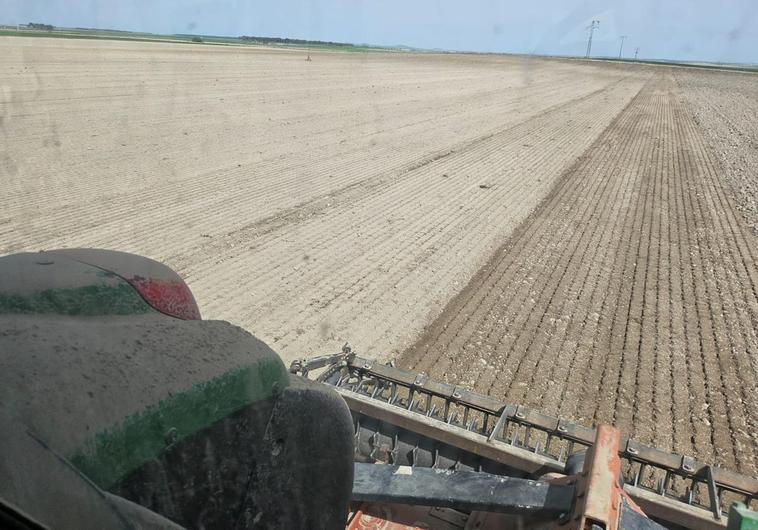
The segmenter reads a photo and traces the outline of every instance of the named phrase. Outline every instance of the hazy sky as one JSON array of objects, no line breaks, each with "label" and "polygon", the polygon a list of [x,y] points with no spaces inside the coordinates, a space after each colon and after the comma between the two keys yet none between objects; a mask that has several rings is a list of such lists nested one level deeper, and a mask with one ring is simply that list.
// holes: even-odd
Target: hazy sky
[{"label": "hazy sky", "polygon": [[234,0],[1,0],[0,23],[42,22],[59,26],[111,28],[162,33],[190,33],[237,36],[242,35],[272,36],[458,50],[550,54],[584,55],[588,24],[593,18],[602,21],[593,41],[593,55],[618,55],[620,35],[630,35],[624,46],[624,55],[633,56],[635,47],[640,46],[640,57],[758,63],[758,0],[591,0],[587,1],[539,0],[510,1],[480,0],[278,0],[269,2]]}]

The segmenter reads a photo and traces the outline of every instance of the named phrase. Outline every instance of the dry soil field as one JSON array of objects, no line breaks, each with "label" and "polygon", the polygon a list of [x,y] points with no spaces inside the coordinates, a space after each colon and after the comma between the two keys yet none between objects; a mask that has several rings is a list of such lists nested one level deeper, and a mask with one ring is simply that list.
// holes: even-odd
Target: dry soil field
[{"label": "dry soil field", "polygon": [[318,53],[307,63],[303,52],[196,45],[0,38],[0,183],[0,253],[58,247],[99,246],[137,252],[169,263],[190,283],[206,318],[225,318],[256,333],[288,358],[332,351],[348,340],[363,353],[385,359],[397,357],[399,364],[587,423],[610,420],[640,439],[755,475],[758,446],[758,240],[750,228],[757,226],[758,76],[694,70],[486,56]]}]

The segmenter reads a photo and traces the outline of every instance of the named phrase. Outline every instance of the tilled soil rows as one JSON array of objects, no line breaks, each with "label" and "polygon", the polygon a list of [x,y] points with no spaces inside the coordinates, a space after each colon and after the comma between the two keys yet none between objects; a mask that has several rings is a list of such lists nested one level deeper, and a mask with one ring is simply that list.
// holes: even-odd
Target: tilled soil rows
[{"label": "tilled soil rows", "polygon": [[715,153],[720,163],[720,176],[729,183],[735,198],[736,206],[754,232],[758,236],[758,125],[758,80],[755,75],[737,74],[716,71],[705,73],[684,69],[675,74],[683,96],[692,110],[694,119],[700,126],[709,144],[716,147]]},{"label": "tilled soil rows", "polygon": [[208,46],[8,38],[0,42],[5,79],[3,183],[0,253],[58,247],[95,246],[137,252],[166,262],[188,280],[205,318],[223,318],[247,328],[276,348],[286,358],[337,350],[348,340],[370,355],[385,356],[402,351],[548,192],[555,182],[638,91],[648,73],[570,63],[470,56],[320,53],[307,63],[304,52]]},{"label": "tilled soil rows", "polygon": [[205,318],[229,320],[255,333],[288,359],[336,351],[347,340],[363,354],[385,360],[397,356],[400,365],[588,424],[611,421],[639,439],[755,475],[758,446],[758,309],[755,224],[755,82],[752,76],[578,61],[448,54],[354,53],[306,52],[241,47],[0,37],[0,254],[63,247],[106,247],[139,253],[168,263],[189,282]]},{"label": "tilled soil rows", "polygon": [[639,440],[755,475],[758,450],[758,344],[756,333],[758,318],[758,253],[754,239],[720,178],[720,168],[673,79],[663,75],[653,77],[574,165],[565,172],[546,199],[512,235],[416,343],[398,360],[400,365],[495,396],[587,424],[613,423]]}]

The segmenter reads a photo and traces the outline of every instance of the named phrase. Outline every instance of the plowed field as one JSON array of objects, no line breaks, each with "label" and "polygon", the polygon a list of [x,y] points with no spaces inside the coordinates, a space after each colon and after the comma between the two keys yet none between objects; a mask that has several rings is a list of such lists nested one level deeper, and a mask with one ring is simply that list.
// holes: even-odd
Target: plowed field
[{"label": "plowed field", "polygon": [[223,318],[251,330],[288,358],[332,351],[348,341],[362,352],[496,395],[587,423],[610,420],[640,439],[755,474],[758,448],[758,277],[755,227],[755,76],[512,57],[387,53],[316,53],[308,63],[304,52],[219,46],[18,38],[0,38],[0,183],[0,254],[57,247],[94,246],[134,251],[168,263],[188,281],[206,318]]},{"label": "plowed field", "polygon": [[511,236],[401,360],[402,365],[515,402],[536,406],[547,412],[588,424],[613,423],[638,439],[752,474],[756,470],[758,405],[758,343],[755,336],[758,313],[756,245],[721,178],[722,171],[673,78],[656,74],[568,171],[563,174],[545,200]]}]

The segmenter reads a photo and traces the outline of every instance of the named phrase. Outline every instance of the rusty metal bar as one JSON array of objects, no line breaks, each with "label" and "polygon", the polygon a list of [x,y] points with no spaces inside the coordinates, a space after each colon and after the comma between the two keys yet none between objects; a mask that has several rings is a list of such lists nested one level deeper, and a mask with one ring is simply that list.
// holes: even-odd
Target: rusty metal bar
[{"label": "rusty metal bar", "polygon": [[620,434],[617,429],[606,425],[598,427],[594,444],[588,449],[584,463],[584,469],[577,479],[577,499],[572,516],[575,521],[575,527],[581,529],[598,527],[608,530],[617,530],[619,522],[622,490],[619,484],[621,464],[619,456]]}]

